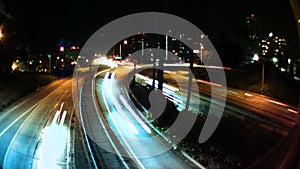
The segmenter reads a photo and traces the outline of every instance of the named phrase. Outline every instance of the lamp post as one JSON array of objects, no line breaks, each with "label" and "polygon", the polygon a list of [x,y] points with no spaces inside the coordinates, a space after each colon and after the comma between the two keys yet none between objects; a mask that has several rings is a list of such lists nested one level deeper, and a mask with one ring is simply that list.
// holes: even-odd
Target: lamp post
[{"label": "lamp post", "polygon": [[[120,43],[119,48],[119,53],[121,59],[122,53],[122,43]],[[126,46],[128,42],[129,41],[125,40],[123,42]]]},{"label": "lamp post", "polygon": [[50,54],[48,55],[49,61],[49,75],[51,75],[51,55]]},{"label": "lamp post", "polygon": [[203,51],[204,47],[202,43],[200,43],[200,56],[201,64],[203,64]]},{"label": "lamp post", "polygon": [[254,54],[253,59],[254,61],[258,61],[257,62],[262,64],[262,69],[261,84],[261,89],[264,90],[264,75],[265,77],[264,68],[264,62],[259,58],[258,54]]},{"label": "lamp post", "polygon": [[139,41],[137,42],[141,43],[142,47],[141,45],[142,51],[142,57],[144,54],[144,41],[142,40],[143,41]]}]

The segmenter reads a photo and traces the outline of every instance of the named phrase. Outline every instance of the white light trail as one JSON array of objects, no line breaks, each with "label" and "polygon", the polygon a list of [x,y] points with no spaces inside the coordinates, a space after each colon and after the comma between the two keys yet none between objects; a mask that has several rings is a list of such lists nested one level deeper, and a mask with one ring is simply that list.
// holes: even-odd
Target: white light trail
[{"label": "white light trail", "polygon": [[120,95],[120,99],[124,105],[127,109],[132,115],[140,125],[144,128],[146,132],[150,134],[151,133],[151,129],[139,118],[135,112],[128,103],[123,96],[124,95]]}]

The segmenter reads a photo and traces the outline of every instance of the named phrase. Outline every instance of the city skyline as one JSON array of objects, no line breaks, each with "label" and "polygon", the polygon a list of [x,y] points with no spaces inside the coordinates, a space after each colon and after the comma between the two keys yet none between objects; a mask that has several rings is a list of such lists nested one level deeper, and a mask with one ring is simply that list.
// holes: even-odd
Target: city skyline
[{"label": "city skyline", "polygon": [[[155,1],[150,4],[143,5],[135,1],[117,7],[118,1],[112,2],[102,3],[94,1],[87,3],[78,1],[50,2],[45,5],[33,2],[2,1],[5,5],[4,9],[12,16],[12,19],[1,17],[3,30],[7,24],[12,24],[7,27],[6,31],[14,36],[18,36],[23,42],[31,45],[33,50],[47,52],[50,50],[54,50],[62,39],[76,42],[79,45],[83,45],[88,38],[98,29],[107,23],[122,16],[139,12],[153,11],[170,13],[186,19],[194,24],[210,37],[213,43],[218,43],[222,38],[222,34],[226,33],[226,37],[231,41],[242,46],[245,41],[243,36],[245,27],[244,18],[252,14],[261,20],[261,26],[264,32],[273,32],[278,35],[286,37],[292,50],[293,55],[299,55],[297,32],[296,25],[293,21],[293,15],[289,2],[283,3],[277,0],[264,2],[256,1],[239,3],[231,1],[227,2],[219,2],[213,1],[209,2],[203,1],[201,6],[197,6],[195,0],[185,4],[181,4],[166,0],[162,2]],[[280,11],[278,15],[276,11]]]}]

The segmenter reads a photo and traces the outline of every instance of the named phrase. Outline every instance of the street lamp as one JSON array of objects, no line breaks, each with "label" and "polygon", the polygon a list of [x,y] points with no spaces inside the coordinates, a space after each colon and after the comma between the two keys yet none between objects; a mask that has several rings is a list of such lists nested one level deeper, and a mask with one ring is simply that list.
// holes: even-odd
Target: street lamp
[{"label": "street lamp", "polygon": [[[122,54],[121,56],[122,50],[122,43],[121,42],[119,48],[119,52],[120,58],[122,58]],[[129,41],[125,40],[124,39],[123,44],[127,45],[129,43],[127,42]]]},{"label": "street lamp", "polygon": [[50,54],[48,55],[49,61],[49,73],[51,76],[51,55]]},{"label": "street lamp", "polygon": [[262,74],[261,78],[262,76],[261,83],[262,87],[261,85],[262,90],[264,90],[264,75],[265,77],[264,72],[264,63],[261,59],[261,62],[260,59],[258,55],[259,54],[254,54],[253,59],[254,61],[258,61],[257,62],[262,64]]},{"label": "street lamp", "polygon": [[4,38],[3,37],[3,34],[1,28],[0,30],[0,39]]},{"label": "street lamp", "polygon": [[200,43],[200,58],[202,65],[203,63],[203,51],[204,47],[202,43]]}]

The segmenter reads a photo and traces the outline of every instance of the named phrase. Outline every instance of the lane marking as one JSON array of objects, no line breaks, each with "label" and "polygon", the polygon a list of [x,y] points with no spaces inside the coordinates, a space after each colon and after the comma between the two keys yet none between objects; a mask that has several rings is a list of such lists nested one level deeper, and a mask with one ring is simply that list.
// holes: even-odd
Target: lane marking
[{"label": "lane marking", "polygon": [[43,101],[41,99],[40,101],[27,110],[26,112],[21,115],[7,126],[0,134],[0,136],[1,138],[3,134],[4,135],[7,131],[8,130],[18,121],[25,115],[28,113],[39,104]]},{"label": "lane marking", "polygon": [[5,166],[6,164],[7,157],[12,145],[16,138],[19,133],[23,127],[26,123],[29,118],[31,117],[32,113],[24,120],[24,121],[18,129],[16,133],[14,135],[11,141],[10,142],[10,143],[5,154],[3,164],[3,168],[8,168]]},{"label": "lane marking", "polygon": [[148,134],[151,134],[151,129],[139,118],[135,112],[128,103],[123,96],[124,95],[120,95],[120,99],[121,101],[132,115],[136,120],[144,129]]}]

